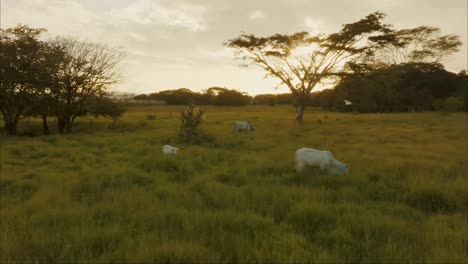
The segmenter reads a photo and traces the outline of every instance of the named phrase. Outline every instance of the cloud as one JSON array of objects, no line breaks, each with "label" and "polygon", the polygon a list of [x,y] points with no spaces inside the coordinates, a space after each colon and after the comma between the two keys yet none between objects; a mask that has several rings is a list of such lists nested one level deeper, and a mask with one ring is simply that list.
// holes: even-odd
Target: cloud
[{"label": "cloud", "polygon": [[[88,0],[16,0],[3,3],[2,21],[7,21],[7,25],[13,22],[18,22],[44,26],[54,31],[63,31],[86,35],[91,31],[93,32],[101,30],[105,27],[124,28],[135,26],[148,26],[160,28],[180,28],[195,32],[206,31],[208,28],[205,18],[208,9],[205,5],[170,1],[158,0],[144,0],[128,1],[116,0],[110,3]],[[94,30],[89,30],[91,26]]]},{"label": "cloud", "polygon": [[321,33],[325,33],[326,29],[325,24],[322,20],[310,17],[311,16],[306,16],[304,19],[304,25],[309,29],[308,31],[313,35]]},{"label": "cloud", "polygon": [[137,41],[147,41],[148,39],[147,37],[142,34],[141,34],[134,32],[130,32],[129,34],[131,38],[132,38]]},{"label": "cloud", "polygon": [[200,5],[186,4],[182,4],[171,6],[158,1],[144,0],[138,0],[132,2],[126,7],[115,8],[108,12],[107,14],[112,24],[118,24],[133,23],[143,25],[169,26],[185,28],[195,32],[208,30],[208,27],[204,19],[207,8]]},{"label": "cloud", "polygon": [[210,50],[204,50],[200,51],[200,55],[202,55],[203,57],[216,58],[214,59],[221,58],[225,58],[234,59],[234,53],[231,49],[227,48],[222,48],[224,49]]},{"label": "cloud", "polygon": [[249,20],[250,20],[254,21],[253,20],[263,19],[268,15],[263,11],[261,10],[257,10],[249,14]]},{"label": "cloud", "polygon": [[99,22],[99,16],[92,11],[84,7],[79,1],[73,0],[51,0],[47,1],[41,0],[33,0],[29,1],[23,0],[16,1],[10,1],[2,2],[2,18],[3,26],[13,26],[19,23],[26,24],[34,26],[47,28],[51,33],[58,34],[62,34],[65,32],[70,35],[78,35],[90,32],[89,28]]}]

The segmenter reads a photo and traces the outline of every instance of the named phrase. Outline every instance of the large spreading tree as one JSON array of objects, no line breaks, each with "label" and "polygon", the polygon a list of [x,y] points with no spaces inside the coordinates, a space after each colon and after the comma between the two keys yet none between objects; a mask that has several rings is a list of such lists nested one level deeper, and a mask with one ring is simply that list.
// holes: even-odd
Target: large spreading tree
[{"label": "large spreading tree", "polygon": [[266,71],[267,75],[275,77],[288,87],[295,98],[297,109],[297,120],[303,120],[304,110],[308,104],[310,95],[313,89],[321,83],[332,80],[341,73],[346,62],[371,50],[375,43],[386,41],[392,37],[390,26],[381,22],[386,14],[375,12],[356,22],[348,24],[344,24],[339,32],[328,34],[311,35],[306,32],[300,32],[289,35],[277,34],[265,37],[259,37],[252,34],[243,34],[227,41],[223,45],[234,49],[238,58],[248,63],[257,65]]}]

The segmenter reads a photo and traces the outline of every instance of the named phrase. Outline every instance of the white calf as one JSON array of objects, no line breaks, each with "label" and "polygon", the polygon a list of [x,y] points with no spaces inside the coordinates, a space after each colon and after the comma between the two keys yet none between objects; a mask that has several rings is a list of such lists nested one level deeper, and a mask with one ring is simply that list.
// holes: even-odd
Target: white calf
[{"label": "white calf", "polygon": [[170,146],[168,145],[164,145],[162,149],[164,154],[167,155],[174,155],[178,154],[179,150],[180,152],[179,148]]}]

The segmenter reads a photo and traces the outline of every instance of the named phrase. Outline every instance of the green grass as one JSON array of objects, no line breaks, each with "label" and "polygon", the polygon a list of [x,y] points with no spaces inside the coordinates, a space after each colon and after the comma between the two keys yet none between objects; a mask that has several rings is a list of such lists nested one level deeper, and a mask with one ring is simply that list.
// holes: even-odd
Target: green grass
[{"label": "green grass", "polygon": [[[152,106],[131,109],[113,128],[108,128],[110,120],[87,118],[78,120],[74,134],[27,137],[1,137],[0,214],[0,262],[100,262],[155,262],[174,263],[207,262],[356,263],[382,262],[387,263],[468,263],[467,217],[468,211],[466,113],[443,115],[434,113],[382,114],[357,114],[325,113],[314,110],[306,112],[304,125],[294,123],[294,108],[284,106],[206,107],[206,122],[202,128],[209,136],[204,143],[196,145],[177,144],[178,116],[182,107]],[[294,151],[302,146],[330,150],[336,158],[349,164],[350,174],[346,176],[331,176],[312,169],[297,175],[294,170]],[[258,130],[253,133],[234,134],[230,131],[233,120],[250,120]],[[21,123],[20,132],[31,135],[40,133],[40,120],[31,120]],[[173,144],[181,148],[179,156],[164,156],[160,148],[165,144]]]}]

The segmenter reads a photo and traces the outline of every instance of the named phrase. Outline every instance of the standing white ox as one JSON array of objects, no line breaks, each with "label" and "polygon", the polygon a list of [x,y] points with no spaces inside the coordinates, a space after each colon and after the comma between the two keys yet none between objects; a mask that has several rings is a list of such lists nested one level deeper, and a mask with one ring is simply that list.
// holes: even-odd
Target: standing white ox
[{"label": "standing white ox", "polygon": [[162,149],[164,154],[167,155],[174,155],[178,154],[179,150],[180,152],[179,148],[170,146],[171,145],[164,145]]},{"label": "standing white ox", "polygon": [[323,170],[325,170],[333,174],[338,174],[342,175],[344,174],[348,174],[348,168],[346,164],[335,159],[332,154],[328,151],[322,151],[314,149],[308,148],[299,148],[295,153],[295,161],[296,171],[298,172],[302,171],[305,166],[318,167]]},{"label": "standing white ox", "polygon": [[233,131],[237,132],[246,131],[255,131],[255,127],[254,126],[249,123],[251,122],[245,121],[235,121],[233,125]]}]

